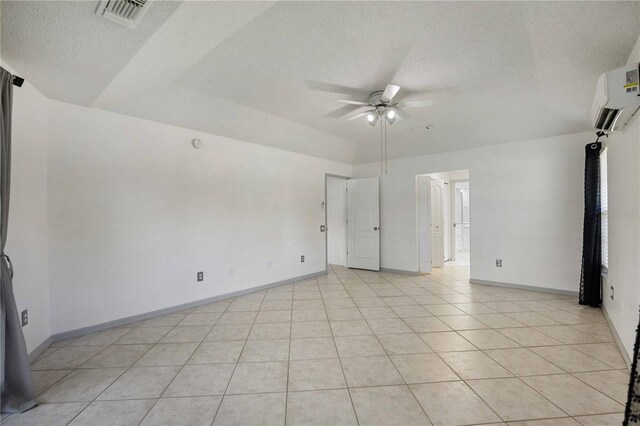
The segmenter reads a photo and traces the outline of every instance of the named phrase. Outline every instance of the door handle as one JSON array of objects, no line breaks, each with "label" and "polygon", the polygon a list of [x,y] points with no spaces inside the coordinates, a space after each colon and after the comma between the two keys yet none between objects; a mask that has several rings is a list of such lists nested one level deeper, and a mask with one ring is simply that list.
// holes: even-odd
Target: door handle
[{"label": "door handle", "polygon": [[378,228],[377,226],[373,228],[375,231],[379,230],[379,226]]}]

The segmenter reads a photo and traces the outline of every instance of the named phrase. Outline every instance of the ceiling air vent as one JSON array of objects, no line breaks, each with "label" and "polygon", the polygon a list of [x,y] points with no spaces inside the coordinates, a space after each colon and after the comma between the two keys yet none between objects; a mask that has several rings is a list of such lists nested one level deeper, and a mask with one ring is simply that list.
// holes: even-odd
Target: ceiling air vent
[{"label": "ceiling air vent", "polygon": [[101,0],[96,12],[97,15],[114,22],[132,29],[136,27],[148,9],[150,5],[151,0]]}]

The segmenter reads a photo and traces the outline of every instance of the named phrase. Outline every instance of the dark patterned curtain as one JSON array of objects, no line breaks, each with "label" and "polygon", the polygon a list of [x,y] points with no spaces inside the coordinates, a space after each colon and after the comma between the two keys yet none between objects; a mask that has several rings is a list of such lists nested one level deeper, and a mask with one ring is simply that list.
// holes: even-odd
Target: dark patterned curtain
[{"label": "dark patterned curtain", "polygon": [[588,305],[594,307],[600,307],[602,301],[601,290],[601,228],[600,169],[599,158],[601,143],[597,142],[586,145],[585,151],[584,208],[583,243],[582,262],[579,301],[580,305]]},{"label": "dark patterned curtain", "polygon": [[634,349],[634,354],[632,364],[630,383],[628,393],[628,398],[625,413],[625,417],[623,425],[626,426],[630,424],[640,424],[640,378],[638,375],[638,368],[640,341],[640,324],[636,331],[636,339]]}]

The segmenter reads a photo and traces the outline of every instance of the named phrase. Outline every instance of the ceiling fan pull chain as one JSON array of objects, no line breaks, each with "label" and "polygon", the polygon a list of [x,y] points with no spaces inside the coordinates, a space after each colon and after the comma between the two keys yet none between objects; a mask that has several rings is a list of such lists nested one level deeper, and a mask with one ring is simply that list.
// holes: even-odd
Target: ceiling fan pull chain
[{"label": "ceiling fan pull chain", "polygon": [[382,175],[384,171],[383,168],[383,126],[383,121],[385,120],[380,120],[381,124],[380,131],[381,136],[380,139],[380,174]]}]

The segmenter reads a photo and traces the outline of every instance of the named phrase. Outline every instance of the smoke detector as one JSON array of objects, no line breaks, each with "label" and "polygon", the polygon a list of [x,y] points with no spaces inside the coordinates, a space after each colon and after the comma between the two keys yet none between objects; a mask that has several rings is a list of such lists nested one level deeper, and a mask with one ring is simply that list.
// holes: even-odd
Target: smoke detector
[{"label": "smoke detector", "polygon": [[95,14],[101,17],[131,29],[135,29],[150,6],[151,0],[101,0]]}]

